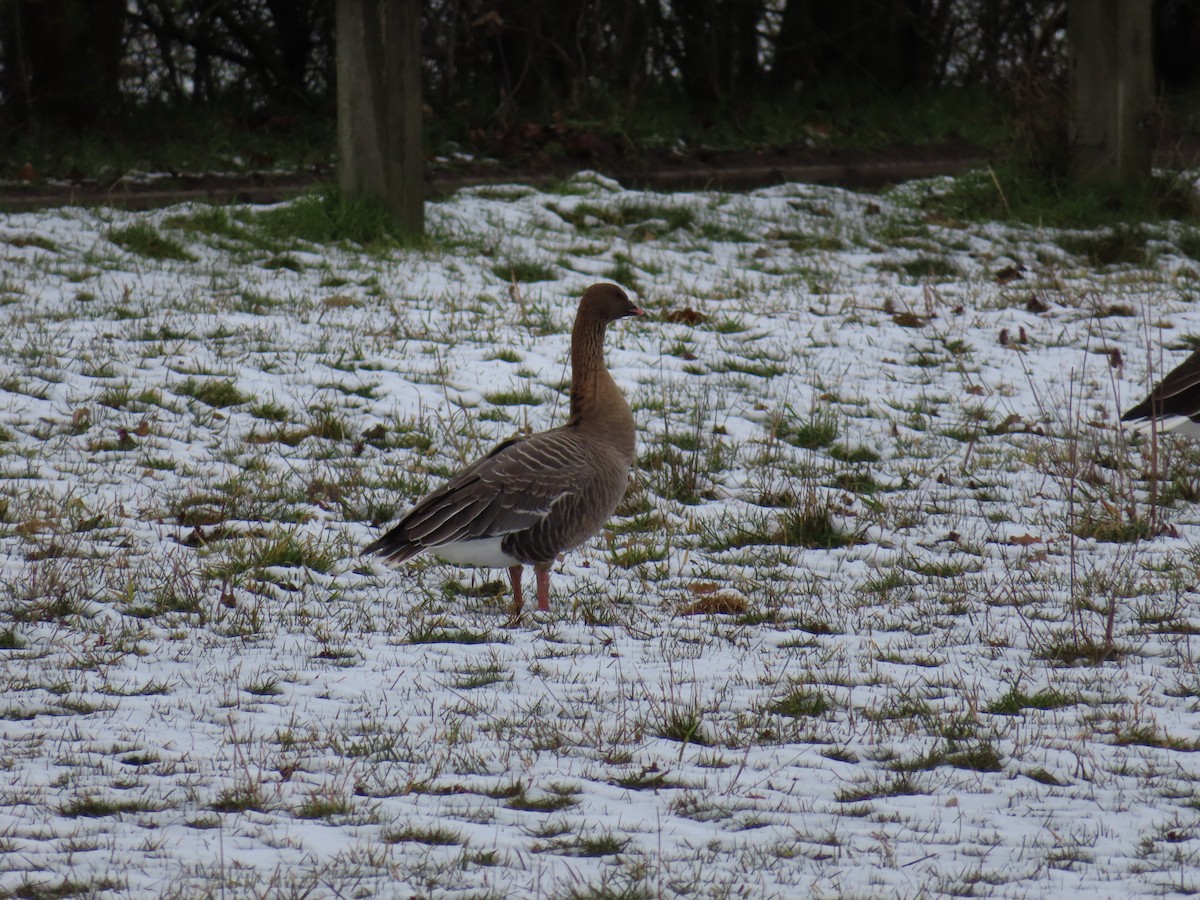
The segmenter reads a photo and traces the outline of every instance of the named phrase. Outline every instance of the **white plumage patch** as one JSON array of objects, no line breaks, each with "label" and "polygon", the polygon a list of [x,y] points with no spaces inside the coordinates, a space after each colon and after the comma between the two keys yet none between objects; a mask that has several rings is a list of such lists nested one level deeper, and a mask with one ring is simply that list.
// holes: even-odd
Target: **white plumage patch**
[{"label": "white plumage patch", "polygon": [[431,548],[432,552],[443,561],[458,565],[489,567],[507,567],[519,564],[518,560],[503,552],[501,545],[502,538],[497,536],[485,538],[450,542]]},{"label": "white plumage patch", "polygon": [[1161,433],[1171,432],[1194,438],[1200,438],[1200,424],[1186,416],[1172,415],[1166,415],[1154,420],[1148,418],[1129,421],[1125,423],[1127,427],[1133,430],[1148,433],[1152,430],[1152,424]]}]

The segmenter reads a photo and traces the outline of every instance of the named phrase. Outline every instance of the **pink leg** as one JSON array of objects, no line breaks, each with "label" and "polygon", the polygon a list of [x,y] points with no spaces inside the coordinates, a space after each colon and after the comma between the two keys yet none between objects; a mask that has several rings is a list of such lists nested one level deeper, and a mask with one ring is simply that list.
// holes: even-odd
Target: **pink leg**
[{"label": "pink leg", "polygon": [[523,566],[519,565],[509,566],[508,570],[513,593],[513,603],[510,609],[510,615],[515,619],[520,615],[523,604],[523,599],[521,587],[521,583],[523,572]]},{"label": "pink leg", "polygon": [[549,598],[550,576],[549,566],[539,566],[535,566],[537,585],[538,611],[549,611]]}]

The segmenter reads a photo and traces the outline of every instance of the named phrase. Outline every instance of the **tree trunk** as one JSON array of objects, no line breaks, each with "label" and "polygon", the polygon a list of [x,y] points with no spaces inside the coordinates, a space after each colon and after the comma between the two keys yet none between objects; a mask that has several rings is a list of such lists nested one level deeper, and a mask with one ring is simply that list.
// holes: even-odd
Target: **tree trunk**
[{"label": "tree trunk", "polygon": [[424,203],[421,138],[420,0],[337,0],[336,22],[339,186],[346,195],[374,199],[384,204],[405,230],[415,235],[423,231]]},{"label": "tree trunk", "polygon": [[1076,184],[1105,183],[1133,186],[1144,182],[1150,174],[1153,98],[1151,39],[1151,3],[1146,0],[1070,0],[1068,27],[1071,81],[1071,114],[1070,118],[1071,178]]}]

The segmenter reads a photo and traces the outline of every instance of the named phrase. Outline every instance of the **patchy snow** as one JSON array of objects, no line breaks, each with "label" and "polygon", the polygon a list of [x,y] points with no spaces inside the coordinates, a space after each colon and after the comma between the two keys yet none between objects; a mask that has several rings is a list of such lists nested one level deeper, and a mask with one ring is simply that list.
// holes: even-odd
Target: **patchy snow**
[{"label": "patchy snow", "polygon": [[[585,174],[554,194],[516,186],[468,190],[429,206],[430,248],[380,252],[266,239],[249,208],[230,208],[224,232],[196,205],[146,213],[69,209],[0,217],[0,677],[0,893],[73,890],[111,896],[878,896],[1129,897],[1200,891],[1200,681],[1195,670],[1198,456],[1186,443],[1164,440],[1152,484],[1150,442],[1131,446],[1114,426],[1120,411],[1184,356],[1199,278],[1193,226],[1157,225],[1148,263],[1093,266],[1047,229],[945,222],[921,209],[937,180],[874,196],[792,183],[743,195],[638,193]],[[579,293],[595,280],[622,280],[652,315],[611,329],[607,357],[639,420],[639,471],[612,528],[555,567],[550,612],[507,625],[503,576],[419,560],[395,572],[355,554],[415,497],[516,428],[549,428],[564,417],[568,333]],[[108,234],[149,222],[194,258],[158,260],[120,248]],[[844,538],[834,549],[792,545],[810,512]],[[1116,654],[1096,660],[1113,603]]]}]

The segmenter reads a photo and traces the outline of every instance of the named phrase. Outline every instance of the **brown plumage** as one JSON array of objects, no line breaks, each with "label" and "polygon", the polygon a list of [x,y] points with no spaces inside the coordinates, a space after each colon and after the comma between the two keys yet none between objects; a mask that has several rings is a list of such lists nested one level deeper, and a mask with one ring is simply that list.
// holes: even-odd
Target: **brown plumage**
[{"label": "brown plumage", "polygon": [[571,341],[572,378],[569,421],[553,430],[507,440],[450,479],[446,484],[418,502],[390,531],[364,549],[396,565],[427,549],[449,562],[465,565],[508,567],[513,591],[513,616],[522,608],[521,576],[524,564],[535,566],[539,610],[548,610],[549,569],[559,554],[576,547],[598,532],[624,495],[635,448],[634,420],[630,408],[604,365],[603,344],[607,324],[623,317],[645,315],[618,286],[598,283],[588,288],[580,301]]},{"label": "brown plumage", "polygon": [[1124,413],[1121,419],[1133,430],[1146,430],[1173,431],[1195,437],[1200,435],[1200,350],[1192,354],[1158,383],[1144,400]]}]

